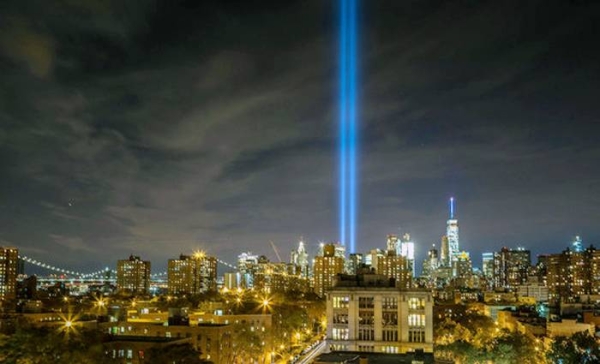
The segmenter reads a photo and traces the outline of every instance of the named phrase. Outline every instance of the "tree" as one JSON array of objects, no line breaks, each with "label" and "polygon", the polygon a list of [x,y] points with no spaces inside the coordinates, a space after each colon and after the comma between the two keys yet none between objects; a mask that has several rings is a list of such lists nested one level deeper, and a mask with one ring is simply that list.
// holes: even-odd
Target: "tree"
[{"label": "tree", "polygon": [[579,332],[569,337],[556,337],[546,355],[547,360],[551,363],[573,364],[588,363],[600,363],[600,348],[594,337],[586,331],[584,332]]},{"label": "tree", "polygon": [[156,347],[149,350],[148,355],[151,362],[157,364],[193,364],[210,363],[200,358],[200,353],[193,348],[191,344],[185,343],[187,344],[180,344],[170,345],[163,347]]},{"label": "tree", "polygon": [[256,330],[253,330],[249,324],[239,323],[234,324],[232,329],[230,357],[229,363],[247,363],[259,357],[263,354],[263,346],[262,344],[263,340]]}]

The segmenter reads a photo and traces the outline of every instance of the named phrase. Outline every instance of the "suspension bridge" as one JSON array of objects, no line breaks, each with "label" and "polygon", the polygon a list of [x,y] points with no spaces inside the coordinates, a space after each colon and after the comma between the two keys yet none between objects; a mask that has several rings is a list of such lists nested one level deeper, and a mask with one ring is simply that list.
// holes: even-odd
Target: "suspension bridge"
[{"label": "suspension bridge", "polygon": [[[91,272],[81,272],[67,268],[54,265],[23,255],[18,255],[19,259],[28,264],[50,271],[52,276],[50,277],[38,277],[38,281],[67,281],[90,282],[108,281],[111,282],[115,281],[117,273],[115,269],[106,268]],[[151,280],[154,281],[162,282],[166,281],[167,275],[167,271],[156,272],[151,274]],[[229,263],[217,258],[218,263],[226,267],[237,270],[237,267]]]}]

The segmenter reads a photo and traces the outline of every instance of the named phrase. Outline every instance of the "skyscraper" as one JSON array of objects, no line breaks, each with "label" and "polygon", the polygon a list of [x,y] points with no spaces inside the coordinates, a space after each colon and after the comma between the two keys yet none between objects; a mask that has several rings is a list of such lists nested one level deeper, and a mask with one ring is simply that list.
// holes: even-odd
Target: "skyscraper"
[{"label": "skyscraper", "polygon": [[387,251],[394,250],[398,253],[400,253],[400,243],[399,239],[397,235],[389,234],[387,237]]},{"label": "skyscraper", "polygon": [[18,250],[13,247],[0,247],[0,300],[12,300],[16,298],[16,285],[18,261]]},{"label": "skyscraper", "polygon": [[439,265],[439,256],[437,248],[436,250],[435,243],[428,252],[428,256],[423,260],[422,275],[424,277],[430,277],[434,271],[438,269]]},{"label": "skyscraper", "polygon": [[455,211],[454,198],[452,197],[449,202],[450,206],[450,217],[447,221],[447,227],[446,234],[448,241],[448,253],[450,261],[452,262],[456,261],[460,252],[459,247],[459,230],[458,221],[455,217]]},{"label": "skyscraper", "polygon": [[309,268],[308,255],[305,249],[304,243],[301,239],[299,242],[298,248],[291,253],[290,262],[291,263],[299,267],[300,267],[300,273],[302,277],[307,278],[309,277]]},{"label": "skyscraper", "polygon": [[145,294],[149,293],[151,265],[150,261],[144,261],[140,259],[140,257],[131,255],[129,259],[119,260],[117,263],[117,287],[120,292],[134,294]]},{"label": "skyscraper", "polygon": [[239,284],[243,287],[248,288],[252,288],[254,284],[253,280],[255,274],[258,269],[258,263],[259,257],[251,252],[244,252],[238,256],[238,269],[240,276],[240,280]]},{"label": "skyscraper", "polygon": [[582,240],[580,236],[575,236],[575,237],[571,245],[572,245],[572,250],[577,253],[580,253],[584,251],[583,244]]},{"label": "skyscraper", "polygon": [[494,253],[490,252],[486,252],[482,253],[482,270],[483,274],[487,279],[491,279],[493,277],[494,265]]},{"label": "skyscraper", "polygon": [[411,240],[410,234],[407,233],[403,235],[400,245],[400,250],[399,255],[400,255],[406,258],[409,270],[414,278],[415,275],[415,263],[414,265],[415,257],[415,248],[414,244]]},{"label": "skyscraper", "polygon": [[449,267],[450,265],[449,246],[448,237],[445,235],[441,237],[441,243],[440,262],[440,266],[445,267]]}]

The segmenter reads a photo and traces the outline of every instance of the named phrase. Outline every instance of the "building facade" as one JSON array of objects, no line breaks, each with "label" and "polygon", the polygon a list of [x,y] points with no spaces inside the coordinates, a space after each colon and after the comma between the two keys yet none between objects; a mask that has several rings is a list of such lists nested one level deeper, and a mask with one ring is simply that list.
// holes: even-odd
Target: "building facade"
[{"label": "building facade", "polygon": [[336,244],[327,244],[323,246],[323,255],[315,257],[313,267],[313,281],[314,291],[319,297],[324,297],[325,293],[329,288],[333,287],[337,274],[340,274],[344,272],[345,264],[344,258],[337,253]]},{"label": "building facade", "polygon": [[131,255],[128,259],[120,260],[117,263],[117,288],[120,292],[132,294],[148,294],[150,286],[151,262],[141,260],[140,257]]},{"label": "building facade", "polygon": [[554,254],[548,255],[545,259],[547,284],[549,292],[549,299],[555,303],[561,300],[567,301],[574,300],[581,295],[596,294],[600,294],[600,251],[591,246],[581,252],[577,252],[568,248],[559,254]]},{"label": "building facade", "polygon": [[217,262],[216,257],[208,256],[203,252],[197,252],[190,256],[181,254],[179,259],[170,259],[168,262],[168,291],[170,295],[189,294],[198,294],[217,290]]},{"label": "building facade", "polygon": [[410,288],[412,285],[412,269],[409,264],[407,257],[401,255],[397,255],[395,250],[388,250],[386,255],[377,259],[377,264],[376,271],[377,273],[386,277],[394,279],[396,287],[400,287],[406,289]]},{"label": "building facade", "polygon": [[504,289],[513,290],[517,287],[527,282],[529,272],[531,268],[531,252],[522,248],[510,249],[503,247],[499,252],[495,252],[493,256],[493,286],[497,289]]},{"label": "building facade", "polygon": [[366,286],[336,286],[327,292],[327,342],[331,350],[342,351],[357,351],[387,353],[404,353],[421,349],[426,352],[433,352],[433,299],[430,292],[418,290],[404,290],[394,287],[366,284]]},{"label": "building facade", "polygon": [[11,247],[0,247],[0,300],[3,301],[16,299],[17,287],[17,274],[19,257],[18,259],[18,249]]}]

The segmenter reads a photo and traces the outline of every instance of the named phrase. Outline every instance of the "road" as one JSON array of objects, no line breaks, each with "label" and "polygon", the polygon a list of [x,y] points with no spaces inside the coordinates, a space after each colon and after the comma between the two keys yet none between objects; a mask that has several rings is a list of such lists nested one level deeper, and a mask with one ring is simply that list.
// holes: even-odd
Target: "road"
[{"label": "road", "polygon": [[296,364],[309,364],[319,355],[325,351],[326,347],[326,340],[323,340],[317,345],[304,355],[299,358],[295,363]]}]

